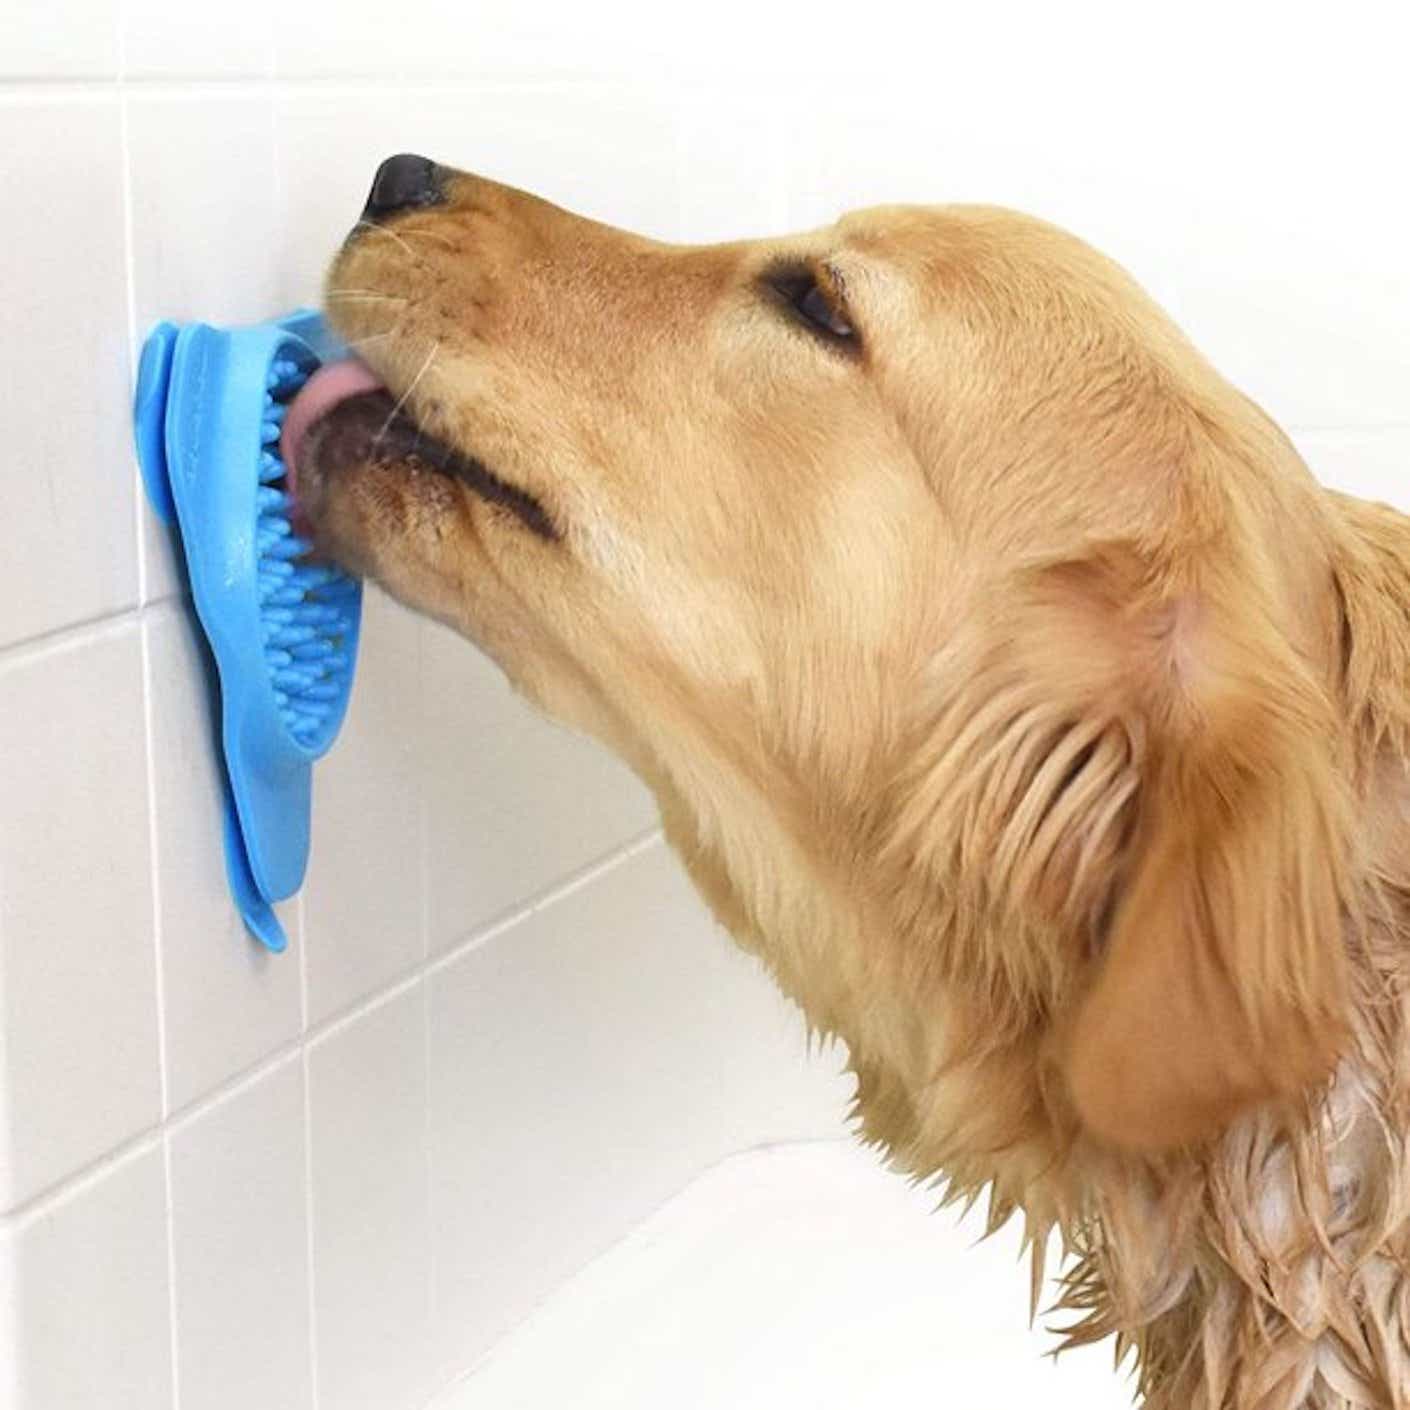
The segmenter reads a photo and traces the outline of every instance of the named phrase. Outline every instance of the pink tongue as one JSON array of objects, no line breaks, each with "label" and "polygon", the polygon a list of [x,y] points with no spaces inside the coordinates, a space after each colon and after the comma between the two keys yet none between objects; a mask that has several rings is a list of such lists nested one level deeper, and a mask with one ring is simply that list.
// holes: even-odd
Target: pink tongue
[{"label": "pink tongue", "polygon": [[366,365],[354,358],[326,364],[310,377],[289,406],[281,431],[280,452],[285,465],[289,490],[296,495],[299,457],[308,430],[338,404],[360,394],[383,389],[383,384]]}]

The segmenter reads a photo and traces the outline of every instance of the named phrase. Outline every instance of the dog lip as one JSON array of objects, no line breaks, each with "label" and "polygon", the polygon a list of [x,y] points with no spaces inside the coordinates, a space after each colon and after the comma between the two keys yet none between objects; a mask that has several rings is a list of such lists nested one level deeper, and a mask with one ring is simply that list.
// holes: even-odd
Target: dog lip
[{"label": "dog lip", "polygon": [[290,403],[281,432],[280,449],[290,491],[296,495],[300,462],[305,440],[310,429],[338,405],[351,398],[368,392],[385,390],[383,383],[366,364],[355,358],[347,358],[325,364],[311,376]]},{"label": "dog lip", "polygon": [[561,540],[561,531],[536,497],[499,477],[480,460],[461,452],[423,430],[392,397],[381,383],[359,385],[350,378],[346,383],[347,395],[329,397],[316,407],[316,434],[305,450],[315,471],[339,473],[339,467],[361,464],[387,466],[401,461],[461,482],[481,500],[509,511],[537,536],[551,543]]}]

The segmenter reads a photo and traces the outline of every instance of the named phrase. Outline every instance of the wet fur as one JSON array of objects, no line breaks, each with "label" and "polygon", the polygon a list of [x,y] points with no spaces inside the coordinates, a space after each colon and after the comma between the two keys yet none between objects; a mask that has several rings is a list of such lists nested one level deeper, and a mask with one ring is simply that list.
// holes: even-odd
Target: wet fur
[{"label": "wet fur", "polygon": [[[1074,1343],[1113,1335],[1136,1355],[1147,1410],[1410,1406],[1410,1037],[1406,1034],[1410,884],[1410,520],[1321,490],[1275,425],[1216,374],[1121,271],[1066,234],[1011,213],[977,208],[867,211],[797,239],[696,250],[656,245],[570,216],[521,193],[463,176],[448,203],[352,241],[330,276],[330,311],[426,430],[544,509],[553,538],[420,456],[326,433],[312,445],[303,491],[326,548],[479,642],[539,705],[615,747],[656,791],[669,838],[722,923],[763,960],[815,1029],[847,1045],[860,1131],[906,1172],[967,1201],[987,1192],[994,1226],[1021,1213],[1033,1244],[1035,1296],[1050,1249],[1070,1257],[1058,1319]],[[815,263],[847,298],[861,348],[829,348],[764,305],[758,279],[779,258]]]}]

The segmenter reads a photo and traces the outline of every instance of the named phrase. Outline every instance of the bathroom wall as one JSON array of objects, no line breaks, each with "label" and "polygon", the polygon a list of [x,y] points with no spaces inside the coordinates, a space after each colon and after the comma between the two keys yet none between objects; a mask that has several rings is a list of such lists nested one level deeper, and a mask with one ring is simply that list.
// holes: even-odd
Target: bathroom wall
[{"label": "bathroom wall", "polygon": [[315,297],[321,265],[356,213],[379,157],[417,149],[666,238],[711,239],[821,222],[846,205],[887,199],[999,201],[1075,227],[1129,264],[1221,366],[1288,426],[1323,479],[1410,507],[1410,230],[1401,175],[1407,114],[1398,50],[1369,7],[1346,6],[1303,31],[1270,7],[1151,10],[1116,5],[933,7],[924,19],[878,6],[797,16],[735,6],[519,6],[509,0],[215,5],[155,0],[12,0],[0,10],[1,392],[7,433],[0,466],[0,1406],[36,1410],[399,1410],[420,1405],[558,1282],[715,1158],[757,1142],[836,1134],[845,1097],[833,1057],[805,1060],[801,1026],[706,920],[659,841],[649,798],[601,752],[536,720],[470,648],[371,595],[355,705],[343,739],[318,773],[313,867],[282,959],[248,944],[226,901],[199,651],[162,535],[140,501],[127,424],[134,353],[155,318],[257,319]]}]

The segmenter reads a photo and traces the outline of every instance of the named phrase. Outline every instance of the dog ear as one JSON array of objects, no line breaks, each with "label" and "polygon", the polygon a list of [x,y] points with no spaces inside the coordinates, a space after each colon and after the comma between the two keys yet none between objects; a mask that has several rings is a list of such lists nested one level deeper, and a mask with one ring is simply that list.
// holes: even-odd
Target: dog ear
[{"label": "dog ear", "polygon": [[1300,1093],[1330,1075],[1346,1030],[1350,812],[1332,701],[1275,609],[1265,574],[1221,540],[1218,566],[1150,567],[1162,554],[1127,543],[1090,544],[1081,554],[1030,566],[969,605],[935,672],[945,698],[908,755],[882,854],[921,869],[939,910],[923,914],[945,934],[935,952],[957,982],[982,991],[996,1022],[1022,1025],[1035,1012],[1053,1013],[1054,1054],[1081,1125],[1104,1144],[1151,1152],[1207,1138],[1251,1104]]},{"label": "dog ear", "polygon": [[1070,1095],[1084,1127],[1099,1140],[1128,1150],[1153,1151],[1208,1139],[1250,1105],[1300,1093],[1329,1077],[1344,1038],[1347,989],[1345,942],[1348,812],[1333,712],[1313,673],[1248,586],[1206,581],[1135,610],[1161,621],[1155,656],[1137,664],[1134,703],[1145,737],[1136,814],[1096,973],[1065,1034],[1062,1059]]}]

